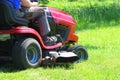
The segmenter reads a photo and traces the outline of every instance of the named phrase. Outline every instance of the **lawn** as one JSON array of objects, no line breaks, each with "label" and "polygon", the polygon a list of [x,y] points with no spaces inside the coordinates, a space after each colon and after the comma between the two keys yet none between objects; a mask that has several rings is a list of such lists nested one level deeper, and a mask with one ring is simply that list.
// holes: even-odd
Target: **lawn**
[{"label": "lawn", "polygon": [[[76,32],[79,37],[78,45],[79,44],[85,46],[89,54],[89,56],[88,60],[80,63],[75,64],[71,64],[69,67],[63,66],[45,67],[41,67],[34,69],[20,70],[15,67],[11,64],[0,64],[0,80],[120,80],[120,35],[119,37],[120,31],[120,26],[118,18],[120,17],[119,13],[117,16],[118,17],[112,16],[119,12],[120,7],[118,5],[114,8],[114,6],[112,5],[111,7],[111,3],[114,0],[110,0],[112,1],[106,0],[105,3],[104,2],[102,2],[96,3],[97,1],[92,3],[96,5],[92,7],[93,9],[91,10],[96,10],[96,15],[83,15],[84,12],[87,13],[87,10],[92,14],[90,10],[89,9],[89,2],[87,2],[80,0],[75,0],[79,2],[69,2],[67,3],[68,0],[60,0],[62,1],[58,3],[58,1],[56,0],[51,0],[51,2],[47,5],[54,7],[64,10],[71,14],[75,19],[77,21],[77,25]],[[112,7],[113,9],[109,10],[112,12],[111,15],[106,14],[105,16],[104,14],[104,19],[101,15],[99,16],[97,15],[97,11],[101,10],[102,11],[103,9],[103,11],[107,9],[109,11],[108,9]],[[111,18],[110,21],[106,19],[106,16]],[[81,11],[81,14],[78,14],[79,11]],[[87,18],[89,18],[89,21],[87,21]],[[83,7],[87,8],[85,9],[83,9]],[[114,14],[114,12],[113,10],[116,10]],[[94,21],[97,19],[97,22]],[[104,4],[104,5],[105,6],[101,6]],[[102,12],[98,13],[100,14]],[[100,0],[102,1],[104,0]]]},{"label": "lawn", "polygon": [[108,26],[100,28],[94,29],[82,30],[81,32],[79,31],[76,33],[78,34],[80,38],[78,44],[80,44],[84,45],[87,49],[89,54],[89,58],[87,61],[76,64],[73,64],[68,67],[62,66],[49,67],[45,68],[44,67],[40,67],[36,69],[19,70],[12,66],[12,64],[8,65],[9,64],[0,66],[0,79],[3,80],[119,80],[120,78],[120,53],[120,36],[119,38],[120,25],[115,25],[117,26]]}]

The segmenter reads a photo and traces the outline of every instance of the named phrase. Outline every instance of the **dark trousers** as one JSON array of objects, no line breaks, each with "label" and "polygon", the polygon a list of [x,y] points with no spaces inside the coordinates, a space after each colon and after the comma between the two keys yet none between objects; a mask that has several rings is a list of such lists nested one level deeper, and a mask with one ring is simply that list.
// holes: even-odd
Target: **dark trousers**
[{"label": "dark trousers", "polygon": [[[48,22],[46,12],[41,7],[31,7],[29,8],[24,12],[24,14],[19,12],[19,11],[17,13],[18,16],[22,17],[22,16],[30,20],[32,20],[32,19],[37,19],[38,20],[38,26],[40,30],[40,35],[43,36],[47,35],[51,30]],[[38,18],[38,19],[37,19]]]}]

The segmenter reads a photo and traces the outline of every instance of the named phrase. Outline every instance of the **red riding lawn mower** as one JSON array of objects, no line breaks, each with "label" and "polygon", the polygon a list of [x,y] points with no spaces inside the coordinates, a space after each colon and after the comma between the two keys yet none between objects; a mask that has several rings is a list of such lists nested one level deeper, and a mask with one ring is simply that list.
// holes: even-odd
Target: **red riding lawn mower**
[{"label": "red riding lawn mower", "polygon": [[1,24],[0,31],[0,58],[5,58],[6,57],[12,60],[16,66],[18,66],[24,68],[32,68],[37,67],[41,65],[60,64],[65,64],[79,62],[85,60],[87,60],[88,56],[88,54],[86,50],[83,46],[79,45],[76,45],[77,40],[78,42],[78,37],[75,33],[76,24],[73,18],[67,13],[57,9],[48,7],[44,7],[45,11],[46,11],[48,20],[51,28],[52,30],[49,35],[54,35],[59,34],[62,41],[52,46],[49,46],[45,45],[39,33],[39,26],[36,26],[36,24],[23,18],[18,18],[15,14],[15,10],[14,10],[12,5],[6,0],[1,0],[0,3],[0,26]]}]

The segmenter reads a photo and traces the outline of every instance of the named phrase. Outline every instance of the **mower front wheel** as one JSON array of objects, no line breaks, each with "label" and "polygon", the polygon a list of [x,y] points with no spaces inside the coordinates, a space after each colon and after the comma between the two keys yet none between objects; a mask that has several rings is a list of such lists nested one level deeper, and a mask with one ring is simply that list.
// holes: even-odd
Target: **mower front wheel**
[{"label": "mower front wheel", "polygon": [[42,53],[40,45],[37,40],[36,40],[32,38],[25,38],[27,39],[22,39],[16,42],[13,48],[12,55],[13,61],[16,65],[17,66],[24,68],[34,68],[40,66],[40,65],[42,58]]},{"label": "mower front wheel", "polygon": [[69,51],[67,52],[71,51],[76,54],[79,58],[77,61],[74,62],[80,62],[88,59],[88,54],[86,49],[82,46],[78,45],[74,45],[74,46],[69,47],[67,51]]}]

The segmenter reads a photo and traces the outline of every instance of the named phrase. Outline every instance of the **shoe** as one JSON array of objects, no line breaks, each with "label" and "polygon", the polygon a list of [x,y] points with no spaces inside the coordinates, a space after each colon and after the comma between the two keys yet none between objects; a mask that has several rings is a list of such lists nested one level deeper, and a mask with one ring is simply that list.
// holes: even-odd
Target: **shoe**
[{"label": "shoe", "polygon": [[58,35],[57,36],[53,36],[49,37],[47,35],[47,37],[42,40],[44,40],[44,44],[47,46],[51,46],[57,44],[58,42],[62,42],[62,41],[58,39],[60,39]]},{"label": "shoe", "polygon": [[57,41],[57,37],[53,36],[49,37],[48,36],[46,42],[45,40],[45,45],[50,46],[55,45]]},{"label": "shoe", "polygon": [[43,39],[44,40],[44,44],[47,46],[51,46],[56,44],[57,42],[57,37],[56,36],[52,36],[50,37],[48,36]]}]

